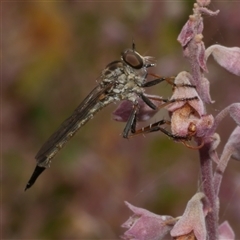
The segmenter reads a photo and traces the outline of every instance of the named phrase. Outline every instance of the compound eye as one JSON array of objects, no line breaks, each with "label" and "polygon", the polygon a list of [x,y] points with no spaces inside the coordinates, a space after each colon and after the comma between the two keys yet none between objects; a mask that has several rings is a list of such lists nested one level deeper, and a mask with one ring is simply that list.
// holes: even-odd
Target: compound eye
[{"label": "compound eye", "polygon": [[126,64],[127,64],[133,68],[135,69],[139,69],[143,67],[143,60],[141,56],[136,52],[131,49],[126,50],[122,55],[122,58]]}]

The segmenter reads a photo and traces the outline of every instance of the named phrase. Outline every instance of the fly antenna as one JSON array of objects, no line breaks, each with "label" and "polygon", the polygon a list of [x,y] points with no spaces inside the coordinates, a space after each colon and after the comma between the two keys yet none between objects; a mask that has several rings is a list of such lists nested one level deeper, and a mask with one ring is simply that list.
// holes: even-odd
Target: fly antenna
[{"label": "fly antenna", "polygon": [[133,38],[132,41],[132,50],[135,51],[135,46],[136,46]]}]

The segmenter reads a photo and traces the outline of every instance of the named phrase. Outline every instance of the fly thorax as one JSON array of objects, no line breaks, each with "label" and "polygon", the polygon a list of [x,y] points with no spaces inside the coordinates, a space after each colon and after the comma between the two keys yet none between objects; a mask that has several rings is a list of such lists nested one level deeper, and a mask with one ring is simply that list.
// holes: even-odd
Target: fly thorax
[{"label": "fly thorax", "polygon": [[139,98],[138,94],[135,93],[137,92],[132,92],[126,91],[122,93],[121,96],[121,100],[126,100],[130,101],[134,103],[136,103],[138,98]]}]

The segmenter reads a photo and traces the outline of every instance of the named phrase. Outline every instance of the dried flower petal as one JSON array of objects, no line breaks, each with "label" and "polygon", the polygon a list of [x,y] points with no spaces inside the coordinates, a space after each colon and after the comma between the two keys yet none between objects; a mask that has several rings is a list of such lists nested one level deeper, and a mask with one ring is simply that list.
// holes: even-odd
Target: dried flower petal
[{"label": "dried flower petal", "polygon": [[177,240],[197,240],[193,232],[189,232],[191,233],[185,235],[174,238],[172,239]]},{"label": "dried flower petal", "polygon": [[197,3],[201,6],[206,6],[210,4],[211,0],[197,0]]},{"label": "dried flower petal", "polygon": [[[194,114],[193,110],[189,104],[185,104],[184,107],[181,108],[174,111],[171,117],[171,130],[174,135],[184,137],[192,136],[199,137],[199,138],[204,136],[208,130],[212,127],[214,120],[213,116],[211,115],[207,115],[199,117],[198,115]],[[195,127],[190,127],[193,126]]]},{"label": "dried flower petal", "polygon": [[210,95],[210,91],[209,80],[207,79],[208,78],[202,77],[201,82],[198,86],[199,88],[198,87],[198,92],[201,97],[201,98],[204,103],[212,103],[216,102],[212,100]]},{"label": "dried flower petal", "polygon": [[181,44],[183,48],[185,46],[189,43],[188,42],[192,40],[194,36],[194,25],[193,21],[190,20],[189,19],[183,27],[177,39]]},{"label": "dried flower petal", "polygon": [[240,48],[236,47],[230,47],[232,48],[222,46],[220,45],[212,45],[207,49],[205,53],[206,58],[207,60],[211,53],[219,65],[220,65],[230,72],[236,75],[240,76]]},{"label": "dried flower petal", "polygon": [[216,150],[221,141],[219,134],[216,133],[215,132],[211,138],[211,147],[209,151],[209,154],[211,158],[214,162],[218,164],[219,162],[219,158]]},{"label": "dried flower petal", "polygon": [[[193,85],[191,88],[191,75],[187,72],[183,71],[178,74],[174,82],[176,86],[174,90],[173,94],[170,100],[175,100],[179,99],[181,101],[177,101],[173,103],[166,107],[168,110],[172,112],[180,108],[187,103],[201,116],[201,115],[205,114],[205,109],[204,105],[197,92]],[[191,99],[191,100],[185,100],[183,99]],[[196,100],[192,100],[194,98],[196,98]]]},{"label": "dried flower petal", "polygon": [[206,72],[208,72],[207,66],[206,65],[205,50],[205,46],[203,42],[201,40],[203,36],[201,35],[203,34],[199,34],[195,36],[196,46],[197,50],[196,48],[197,57],[196,55],[198,62],[199,66]]},{"label": "dried flower petal", "polygon": [[240,127],[238,126],[237,126],[232,133],[229,138],[228,141],[224,147],[223,151],[217,166],[214,176],[214,186],[216,194],[217,195],[218,195],[224,172],[226,168],[231,157],[235,159],[236,160],[240,160]]},{"label": "dried flower petal", "polygon": [[112,116],[113,120],[123,122],[127,122],[128,119],[131,113],[133,106],[132,102],[130,101],[125,100],[121,102],[112,114]]},{"label": "dried flower petal", "polygon": [[[187,104],[182,107],[182,108],[175,110],[171,116],[171,130],[173,134],[172,135],[185,137],[189,135],[189,131],[188,131],[190,123],[194,120],[193,115],[190,120],[189,116],[191,113],[191,107]],[[198,119],[196,116],[195,119]]]},{"label": "dried flower petal", "polygon": [[219,10],[213,11],[209,9],[204,7],[200,7],[199,9],[199,13],[200,12],[209,16],[214,16],[219,15],[217,14],[221,11]]},{"label": "dried flower petal", "polygon": [[187,72],[182,72],[177,75],[174,82],[175,86],[174,92],[170,100],[175,102],[165,107],[167,110],[171,112],[171,128],[172,134],[178,136],[183,137],[187,137],[191,138],[193,136],[198,137],[202,137],[211,129],[214,122],[213,115],[205,115],[205,109],[204,104],[197,92],[195,87],[191,85],[192,76]]},{"label": "dried flower petal", "polygon": [[228,141],[225,146],[223,152],[228,150],[229,154],[230,154],[229,157],[231,157],[235,159],[240,161],[240,126],[237,126],[232,133],[229,138]]},{"label": "dried flower petal", "polygon": [[211,129],[209,129],[208,134],[207,132],[206,136],[212,136],[215,132],[219,124],[228,114],[234,119],[236,123],[240,126],[240,103],[234,103],[224,109],[216,115],[214,123]]},{"label": "dried flower petal", "polygon": [[[159,240],[161,239],[171,230],[172,226],[175,222],[174,218],[170,216],[163,216],[152,213],[147,210],[140,208],[134,206],[127,202],[124,203],[133,211],[134,215],[127,220],[122,226],[122,227],[127,228],[129,229],[124,233],[125,234],[121,237],[126,240],[132,239],[133,240]],[[169,222],[172,222],[173,224],[169,224]]]},{"label": "dried flower petal", "polygon": [[205,116],[201,116],[201,118],[199,120],[195,121],[192,122],[195,123],[197,131],[196,133],[196,137],[201,137],[205,136],[207,131],[213,126],[214,120],[213,116],[211,115],[203,115]]},{"label": "dried flower petal", "polygon": [[235,240],[235,235],[231,227],[228,222],[229,221],[225,221],[218,227],[219,235],[219,240]]},{"label": "dried flower petal", "polygon": [[231,105],[230,104],[229,110],[230,116],[234,119],[236,123],[240,126],[240,103],[235,103]]},{"label": "dried flower petal", "polygon": [[184,26],[181,31],[177,39],[184,48],[192,39],[193,39],[196,34],[202,33],[203,27],[203,23],[201,19],[200,20],[193,15],[189,16],[189,19]]},{"label": "dried flower petal", "polygon": [[197,240],[206,240],[207,238],[207,232],[205,222],[205,217],[209,211],[208,201],[206,199],[204,194],[200,192],[199,192],[192,197],[188,203],[184,213],[183,215],[173,228],[170,233],[172,237],[177,237],[187,235],[192,232],[193,232]]},{"label": "dried flower petal", "polygon": [[[125,100],[126,101],[122,101],[117,108],[112,114],[113,116],[113,120],[123,122],[127,122],[130,115],[133,107],[133,103],[129,101]],[[138,102],[139,110],[137,116],[138,121],[146,121],[155,115],[158,111],[158,109],[155,110],[151,108],[140,98],[139,97]],[[149,95],[145,94],[146,97],[151,97],[158,100],[152,100],[151,98],[151,101],[155,106],[160,107],[163,103],[161,99],[161,97],[154,95]]]}]

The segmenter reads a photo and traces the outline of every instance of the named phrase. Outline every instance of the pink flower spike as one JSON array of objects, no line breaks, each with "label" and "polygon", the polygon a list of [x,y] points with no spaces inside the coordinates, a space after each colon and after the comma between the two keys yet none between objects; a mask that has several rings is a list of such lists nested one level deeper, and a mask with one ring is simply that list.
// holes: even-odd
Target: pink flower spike
[{"label": "pink flower spike", "polygon": [[131,211],[133,211],[134,215],[127,220],[122,226],[122,227],[127,228],[129,229],[123,234],[122,239],[129,240],[129,239],[134,240],[160,240],[170,231],[172,227],[175,222],[174,218],[170,216],[165,216],[157,215],[146,210],[145,209],[136,207],[127,202],[124,203],[129,207]]},{"label": "pink flower spike", "polygon": [[218,228],[219,236],[219,240],[235,240],[235,235],[231,227],[228,222],[229,221],[224,221]]},{"label": "pink flower spike", "polygon": [[211,46],[204,52],[207,60],[211,53],[212,55],[218,64],[223,67],[230,72],[236,75],[240,76],[240,48],[236,47],[230,47],[232,48],[222,46],[220,45],[213,45]]},{"label": "pink flower spike", "polygon": [[172,237],[178,237],[187,235],[192,232],[193,232],[197,240],[206,240],[207,238],[207,232],[205,222],[205,217],[209,211],[209,205],[207,200],[205,196],[202,192],[199,192],[194,195],[190,200],[187,205],[187,206],[183,215],[173,228],[170,233]]},{"label": "pink flower spike", "polygon": [[[129,101],[125,100],[121,102],[117,108],[112,114],[113,116],[113,120],[123,122],[127,122],[133,108],[133,103]],[[137,116],[138,121],[146,121],[155,115],[158,111],[158,109],[155,110],[151,108],[140,98],[139,97],[138,102],[139,110]],[[155,106],[159,107],[163,104],[163,100],[162,102],[161,97],[155,95],[151,95],[143,94],[147,97],[156,99],[154,100],[151,99],[151,101]]]}]

